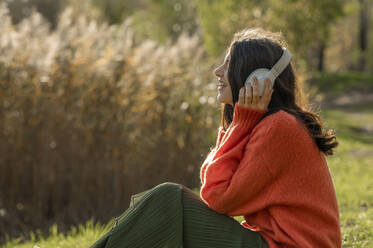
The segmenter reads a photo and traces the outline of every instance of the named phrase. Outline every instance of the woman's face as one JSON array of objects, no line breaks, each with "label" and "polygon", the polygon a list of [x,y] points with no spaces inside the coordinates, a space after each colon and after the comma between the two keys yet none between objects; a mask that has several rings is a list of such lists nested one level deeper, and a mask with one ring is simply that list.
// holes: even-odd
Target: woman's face
[{"label": "woman's face", "polygon": [[218,67],[214,69],[214,73],[218,78],[219,82],[218,83],[218,91],[217,100],[222,103],[231,104],[233,107],[232,95],[231,88],[228,79],[228,66],[230,58],[230,53],[228,52],[224,59],[223,64]]}]

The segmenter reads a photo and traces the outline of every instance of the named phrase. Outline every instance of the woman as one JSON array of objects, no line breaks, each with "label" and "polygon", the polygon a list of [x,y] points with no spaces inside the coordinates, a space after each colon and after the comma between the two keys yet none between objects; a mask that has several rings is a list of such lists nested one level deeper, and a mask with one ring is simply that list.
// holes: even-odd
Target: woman
[{"label": "woman", "polygon": [[[130,207],[117,219],[115,226],[91,247],[185,247],[189,248],[264,247],[276,248],[285,247],[337,247],[341,247],[341,239],[337,199],[325,156],[333,154],[333,150],[338,144],[335,137],[330,131],[326,132],[322,129],[322,123],[318,115],[306,110],[302,89],[297,80],[291,62],[276,79],[272,90],[267,77],[263,95],[259,97],[258,81],[255,77],[253,87],[244,83],[249,74],[257,68],[271,68],[282,55],[284,43],[279,35],[259,29],[245,29],[236,33],[227,51],[224,63],[213,71],[219,80],[219,92],[217,98],[224,106],[215,147],[209,153],[200,170],[201,187],[199,196],[183,185],[170,182],[163,183],[151,189],[132,196]],[[245,220],[240,224],[232,216],[244,216]]]}]

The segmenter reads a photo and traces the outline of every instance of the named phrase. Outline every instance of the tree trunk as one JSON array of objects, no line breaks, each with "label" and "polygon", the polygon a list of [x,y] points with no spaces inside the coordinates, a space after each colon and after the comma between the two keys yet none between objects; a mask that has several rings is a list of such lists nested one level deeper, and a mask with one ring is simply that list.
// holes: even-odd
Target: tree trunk
[{"label": "tree trunk", "polygon": [[368,16],[369,8],[368,4],[369,5],[367,0],[359,0],[360,4],[360,14],[359,19],[360,17],[359,28],[359,47],[360,55],[358,69],[360,71],[365,71],[366,67],[366,56],[368,40],[368,32],[369,14]]},{"label": "tree trunk", "polygon": [[323,72],[324,70],[324,66],[325,52],[326,46],[324,41],[321,41],[320,44],[318,52],[318,63],[317,68],[319,72]]}]

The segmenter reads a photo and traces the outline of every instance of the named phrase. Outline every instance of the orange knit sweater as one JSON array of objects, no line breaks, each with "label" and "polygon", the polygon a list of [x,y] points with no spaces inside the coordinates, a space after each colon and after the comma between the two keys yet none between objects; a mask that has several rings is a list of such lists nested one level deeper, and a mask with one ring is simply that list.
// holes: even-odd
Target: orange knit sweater
[{"label": "orange knit sweater", "polygon": [[292,115],[282,110],[274,114],[268,116],[258,123],[259,118],[266,112],[235,104],[233,120],[226,132],[220,126],[215,147],[211,151],[202,165],[200,172],[201,186],[200,193],[202,200],[212,209],[219,213],[231,216],[244,216],[245,220],[241,224],[248,229],[259,232],[271,248],[299,247],[304,248],[341,248],[341,238],[337,200],[330,172],[324,154],[320,152],[316,144],[308,132],[306,126]]}]

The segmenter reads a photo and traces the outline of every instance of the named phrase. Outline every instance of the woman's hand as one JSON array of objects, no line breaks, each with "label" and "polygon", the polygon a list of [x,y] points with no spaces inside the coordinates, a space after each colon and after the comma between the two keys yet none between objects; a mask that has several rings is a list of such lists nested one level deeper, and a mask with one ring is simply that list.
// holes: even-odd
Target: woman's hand
[{"label": "woman's hand", "polygon": [[265,79],[265,89],[262,97],[259,96],[258,83],[257,77],[253,77],[253,87],[249,84],[243,87],[239,90],[239,97],[238,104],[242,106],[248,107],[254,109],[262,110],[263,111],[267,111],[267,107],[271,99],[272,94],[274,89],[270,90],[270,79],[268,78]]}]

